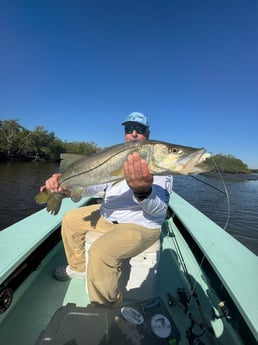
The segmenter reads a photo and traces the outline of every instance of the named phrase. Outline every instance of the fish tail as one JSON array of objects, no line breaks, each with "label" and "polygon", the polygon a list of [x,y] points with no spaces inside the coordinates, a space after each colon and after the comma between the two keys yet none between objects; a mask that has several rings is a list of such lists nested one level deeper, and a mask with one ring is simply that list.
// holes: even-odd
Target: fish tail
[{"label": "fish tail", "polygon": [[37,203],[42,204],[47,204],[47,211],[52,214],[55,215],[59,212],[61,206],[62,200],[65,197],[60,193],[52,193],[46,190],[42,192],[41,192],[36,195],[34,199]]}]

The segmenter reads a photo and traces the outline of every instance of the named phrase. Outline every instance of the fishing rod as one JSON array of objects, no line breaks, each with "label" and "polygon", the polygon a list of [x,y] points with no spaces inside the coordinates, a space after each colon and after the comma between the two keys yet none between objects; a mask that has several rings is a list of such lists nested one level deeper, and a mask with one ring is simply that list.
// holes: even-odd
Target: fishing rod
[{"label": "fishing rod", "polygon": [[[183,300],[180,300],[183,298],[179,294],[179,301],[169,292],[167,293],[168,301],[168,305],[177,305],[188,317],[191,321],[191,325],[186,330],[186,337],[190,345],[204,345],[200,338],[206,333],[208,335],[208,339],[209,344],[222,344],[218,339],[215,338],[213,327],[209,325],[205,316],[203,308],[200,302],[196,292],[196,282],[193,283],[191,279],[184,260],[183,253],[182,253],[178,242],[173,230],[173,229],[169,223],[169,232],[173,234],[172,238],[173,238],[178,256],[178,258],[181,263],[182,268],[186,275],[186,279],[189,285],[190,292],[190,296],[188,299],[185,293]],[[215,162],[214,163],[215,167],[216,167],[221,180],[224,186],[224,191],[217,187],[192,175],[188,175],[200,182],[205,184],[214,189],[225,195],[227,199],[228,206],[227,219],[225,224],[224,229],[225,230],[229,222],[230,212],[230,207],[228,191],[224,179]],[[197,319],[190,311],[191,304],[194,299],[196,303],[202,320],[202,321]],[[202,330],[201,334],[195,334],[192,329],[196,325]],[[205,258],[204,253],[200,262],[200,269],[203,265]],[[212,307],[213,314],[214,318],[214,309]]]},{"label": "fishing rod", "polygon": [[[214,336],[214,332],[212,328],[213,327],[208,327],[206,324],[199,320],[189,311],[188,302],[187,303],[187,304],[182,301],[178,300],[169,292],[167,292],[168,302],[170,306],[176,305],[190,318],[191,322],[191,326],[187,329],[186,334],[186,336],[190,345],[204,345],[204,344],[200,339],[204,334],[206,331],[209,335]],[[194,325],[196,325],[202,330],[203,330],[201,334],[197,335],[198,334],[193,333],[192,328],[193,330]],[[182,292],[177,292],[186,297],[182,297],[187,299],[186,294],[181,291]],[[181,290],[183,289],[179,289],[177,290]]]},{"label": "fishing rod", "polygon": [[[168,302],[169,306],[177,305],[187,316],[191,322],[190,328],[185,325],[186,337],[190,345],[206,345],[199,339],[206,333],[208,337],[207,341],[211,345],[216,344],[221,345],[221,342],[215,338],[215,334],[213,329],[210,325],[205,315],[203,307],[196,292],[196,282],[193,283],[184,260],[183,254],[172,227],[170,223],[168,225],[169,232],[172,236],[179,261],[185,274],[186,281],[187,281],[190,294],[188,298],[185,291],[183,288],[178,288],[177,293],[179,297],[179,300],[174,297],[170,292],[167,292]],[[197,306],[200,315],[200,319],[196,318],[190,311],[192,302],[194,300]],[[198,326],[202,330],[201,334],[195,334],[192,329],[193,329],[194,325]],[[200,262],[200,268],[201,268],[205,259],[205,255],[204,254]],[[211,305],[211,309],[214,318],[214,311]],[[220,316],[215,318],[221,318]]]},{"label": "fishing rod", "polygon": [[213,189],[217,190],[218,191],[226,196],[227,196],[227,192],[226,192],[219,188],[215,186],[214,185],[202,180],[202,179],[199,178],[194,175],[188,175],[192,178],[206,185],[207,185]]},{"label": "fishing rod", "polygon": [[[173,238],[177,255],[183,270],[185,273],[186,280],[188,284],[190,292],[190,296],[188,299],[183,289],[178,289],[178,293],[181,301],[177,301],[169,291],[167,294],[169,306],[175,305],[179,306],[185,313],[188,316],[192,323],[190,327],[186,331],[186,336],[189,342],[189,345],[203,345],[202,341],[198,343],[196,342],[192,342],[191,338],[196,340],[196,339],[201,337],[205,332],[211,336],[212,334],[214,337],[214,333],[212,327],[209,327],[201,304],[197,295],[195,291],[195,286],[192,282],[184,260],[183,254],[181,250],[178,242],[170,223],[168,224],[169,232],[173,234]],[[191,313],[190,310],[191,305],[193,298],[197,305],[202,321],[197,320]],[[192,332],[192,327],[193,329],[194,324],[200,327],[204,332],[198,336]]]},{"label": "fishing rod", "polygon": [[217,187],[193,175],[188,175],[192,178],[212,188],[213,189],[218,191],[226,196],[227,204],[227,218],[224,226],[223,228],[225,231],[229,223],[230,215],[231,212],[230,201],[228,190],[224,179],[220,170],[217,165],[215,161],[213,161],[214,165],[222,183],[224,187],[224,191]]}]

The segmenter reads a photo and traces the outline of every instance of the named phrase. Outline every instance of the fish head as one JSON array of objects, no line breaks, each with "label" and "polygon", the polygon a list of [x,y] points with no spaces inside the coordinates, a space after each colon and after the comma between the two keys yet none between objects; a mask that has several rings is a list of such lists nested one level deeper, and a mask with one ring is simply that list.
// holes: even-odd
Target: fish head
[{"label": "fish head", "polygon": [[149,165],[151,171],[157,174],[164,174],[168,173],[173,174],[181,174],[185,175],[190,174],[195,174],[203,172],[210,170],[210,168],[204,164],[204,161],[212,155],[203,148],[196,148],[166,143],[158,143],[153,146],[151,164]]}]

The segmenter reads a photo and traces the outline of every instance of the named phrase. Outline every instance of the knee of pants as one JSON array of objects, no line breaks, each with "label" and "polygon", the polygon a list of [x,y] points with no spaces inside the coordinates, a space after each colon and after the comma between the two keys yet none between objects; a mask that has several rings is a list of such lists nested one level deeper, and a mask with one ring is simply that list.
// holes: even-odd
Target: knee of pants
[{"label": "knee of pants", "polygon": [[121,269],[121,262],[114,257],[113,257],[111,253],[107,253],[103,251],[103,250],[99,248],[93,243],[89,249],[88,254],[89,259],[88,264],[88,265],[94,269],[95,268],[100,265],[111,270],[115,269],[118,273]]},{"label": "knee of pants", "polygon": [[75,223],[76,217],[76,213],[77,209],[73,209],[75,210],[71,210],[65,213],[62,220],[61,233],[62,234],[72,234],[77,232],[78,225],[79,224]]},{"label": "knee of pants", "polygon": [[65,213],[62,220],[62,225],[64,225],[68,223],[71,217],[70,212],[72,211],[69,211]]}]

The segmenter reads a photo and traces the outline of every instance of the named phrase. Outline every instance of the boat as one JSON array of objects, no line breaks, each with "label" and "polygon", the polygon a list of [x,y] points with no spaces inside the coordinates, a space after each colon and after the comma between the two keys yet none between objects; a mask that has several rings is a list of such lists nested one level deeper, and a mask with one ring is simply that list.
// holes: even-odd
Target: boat
[{"label": "boat", "polygon": [[[172,191],[169,204],[169,212],[163,224],[157,258],[154,266],[149,269],[150,280],[146,277],[144,282],[133,288],[127,290],[121,307],[112,309],[91,305],[86,290],[85,281],[74,279],[64,282],[57,281],[53,277],[54,268],[65,263],[65,256],[60,233],[60,226],[64,213],[73,208],[100,202],[98,197],[85,198],[76,204],[69,199],[64,200],[59,214],[55,216],[49,214],[44,208],[8,227],[0,232],[0,250],[1,254],[0,273],[0,343],[7,345],[41,345],[45,344],[72,345],[123,344],[140,345],[162,344],[177,345],[189,344],[252,345],[258,343],[258,260],[257,256],[176,193]],[[137,265],[140,273],[147,268],[144,261]]]}]

